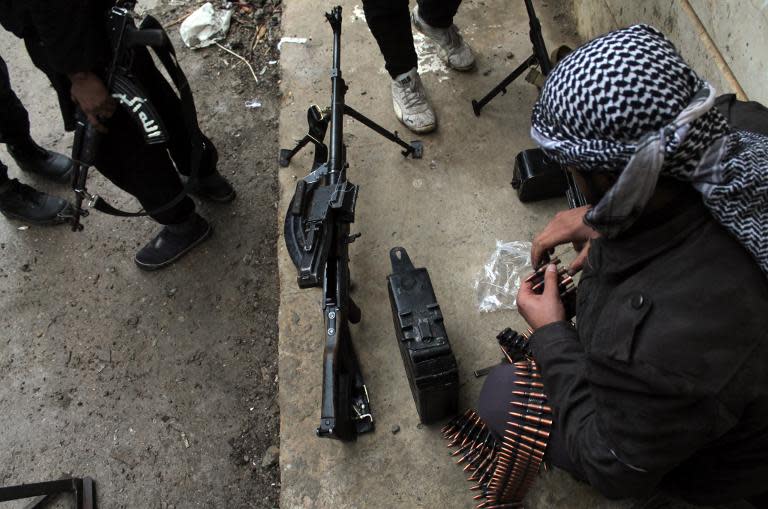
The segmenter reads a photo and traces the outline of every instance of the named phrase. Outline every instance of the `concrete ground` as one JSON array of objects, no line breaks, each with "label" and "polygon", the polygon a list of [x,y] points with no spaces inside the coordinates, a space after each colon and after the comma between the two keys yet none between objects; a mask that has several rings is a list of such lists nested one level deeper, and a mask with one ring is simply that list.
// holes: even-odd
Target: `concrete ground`
[{"label": "concrete ground", "polygon": [[[423,160],[404,160],[396,147],[350,119],[345,121],[350,181],[361,186],[353,230],[363,234],[350,248],[354,296],[363,313],[363,322],[351,328],[376,417],[377,431],[349,444],[315,438],[321,392],[323,329],[318,290],[298,290],[295,280],[296,273],[282,242],[278,242],[281,291],[279,359],[280,374],[282,505],[285,509],[340,507],[472,507],[472,496],[461,468],[454,466],[439,432],[440,426],[420,425],[395,339],[386,288],[390,247],[405,246],[415,264],[429,269],[460,369],[461,389],[460,408],[474,406],[483,380],[474,378],[471,371],[500,361],[495,336],[503,327],[523,328],[523,322],[515,311],[480,314],[474,302],[473,280],[495,247],[495,240],[530,240],[555,212],[566,207],[564,199],[523,205],[510,185],[514,157],[520,150],[534,146],[528,135],[530,110],[538,90],[521,79],[488,105],[479,119],[473,115],[469,100],[480,97],[530,54],[527,19],[522,2],[468,0],[462,3],[457,22],[478,56],[477,71],[465,74],[447,71],[424,40],[417,36],[422,76],[439,118],[439,131],[422,137],[425,145]],[[323,17],[323,9],[332,5],[303,0],[286,2],[283,29],[286,36],[310,37],[308,45],[284,45],[282,53],[284,103],[280,119],[280,146],[287,147],[305,131],[305,110],[312,103],[327,105],[330,93],[331,31]],[[342,68],[349,87],[347,103],[408,138],[415,138],[397,123],[392,111],[389,83],[377,46],[366,25],[359,0],[341,2],[344,8]],[[626,507],[600,499],[592,490],[557,472],[545,475],[530,498],[530,507]],[[546,39],[551,46],[575,42],[560,1],[539,8]],[[279,221],[283,218],[297,180],[310,167],[311,153],[307,150],[280,174],[281,195]]]}]

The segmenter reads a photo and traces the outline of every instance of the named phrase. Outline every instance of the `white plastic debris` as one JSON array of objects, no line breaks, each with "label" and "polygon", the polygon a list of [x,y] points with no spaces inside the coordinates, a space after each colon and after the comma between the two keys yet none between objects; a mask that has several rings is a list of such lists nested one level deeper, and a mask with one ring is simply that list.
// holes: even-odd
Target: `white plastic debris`
[{"label": "white plastic debris", "polygon": [[277,47],[278,51],[280,51],[282,46],[284,43],[305,44],[308,42],[308,38],[298,37],[282,37],[280,41],[278,42]]},{"label": "white plastic debris", "polygon": [[209,46],[226,37],[229,29],[233,10],[215,10],[211,3],[207,2],[184,20],[180,27],[180,34],[183,41],[187,47],[197,49]]},{"label": "white plastic debris", "polygon": [[256,109],[262,107],[262,103],[258,100],[257,99],[253,99],[245,102],[245,107],[248,109]]}]

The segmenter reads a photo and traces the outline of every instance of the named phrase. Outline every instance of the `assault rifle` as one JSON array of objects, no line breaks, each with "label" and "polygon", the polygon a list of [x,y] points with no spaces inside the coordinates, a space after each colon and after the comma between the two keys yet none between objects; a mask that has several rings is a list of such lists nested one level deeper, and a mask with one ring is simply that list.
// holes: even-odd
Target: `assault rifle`
[{"label": "assault rifle", "polygon": [[[323,372],[321,418],[317,436],[352,441],[360,434],[374,430],[374,420],[367,391],[351,336],[349,324],[361,321],[361,310],[350,297],[349,246],[360,234],[350,234],[359,188],[347,180],[348,165],[343,137],[343,116],[349,115],[404,148],[403,154],[421,158],[422,145],[417,140],[409,144],[345,104],[346,85],[343,79],[340,65],[342,9],[337,6],[325,15],[333,30],[332,99],[330,108],[323,110],[314,105],[308,109],[309,133],[291,150],[280,150],[280,166],[287,166],[294,155],[310,142],[316,147],[311,173],[298,182],[286,216],[284,228],[286,247],[298,272],[297,282],[300,288],[322,287],[325,340]],[[330,151],[324,142],[325,134],[330,124]]]}]

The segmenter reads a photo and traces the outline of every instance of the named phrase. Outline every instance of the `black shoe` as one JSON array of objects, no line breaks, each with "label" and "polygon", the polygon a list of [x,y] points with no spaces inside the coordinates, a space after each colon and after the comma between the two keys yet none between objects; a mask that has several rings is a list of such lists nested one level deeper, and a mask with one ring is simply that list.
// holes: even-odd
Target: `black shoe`
[{"label": "black shoe", "polygon": [[140,269],[148,271],[158,270],[172,264],[189,251],[209,237],[212,231],[211,225],[203,218],[195,213],[192,217],[183,223],[174,225],[166,225],[157,236],[136,253],[134,261]]},{"label": "black shoe", "polygon": [[68,201],[62,198],[41,192],[27,185],[21,183],[15,178],[0,185],[0,212],[8,218],[22,220],[26,222],[38,225],[48,225],[66,223],[72,215],[73,207]]},{"label": "black shoe", "polygon": [[69,182],[74,165],[71,159],[62,154],[44,149],[31,140],[25,142],[8,146],[8,151],[14,159],[22,171],[36,174],[51,180],[58,182]]},{"label": "black shoe", "polygon": [[217,171],[207,176],[200,178],[190,183],[190,193],[195,195],[202,199],[222,203],[227,203],[233,201],[236,195],[236,191],[228,181]]}]

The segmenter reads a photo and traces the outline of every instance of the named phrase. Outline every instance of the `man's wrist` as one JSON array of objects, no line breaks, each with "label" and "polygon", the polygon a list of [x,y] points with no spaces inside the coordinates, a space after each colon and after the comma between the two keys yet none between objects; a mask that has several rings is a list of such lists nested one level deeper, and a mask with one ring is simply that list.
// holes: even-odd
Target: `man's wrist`
[{"label": "man's wrist", "polygon": [[546,365],[549,359],[558,357],[559,345],[570,345],[573,341],[578,342],[578,336],[575,327],[571,321],[561,320],[536,329],[529,339],[529,343],[534,359],[542,365]]},{"label": "man's wrist", "polygon": [[570,336],[571,332],[575,330],[574,324],[570,321],[564,319],[551,322],[535,329],[529,340],[534,342],[534,338],[538,336]]}]

